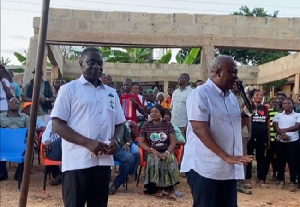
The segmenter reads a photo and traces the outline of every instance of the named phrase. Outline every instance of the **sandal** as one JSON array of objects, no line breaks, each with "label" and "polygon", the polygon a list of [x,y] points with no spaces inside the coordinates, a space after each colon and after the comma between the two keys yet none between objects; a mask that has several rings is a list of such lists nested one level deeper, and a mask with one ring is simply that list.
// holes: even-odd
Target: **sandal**
[{"label": "sandal", "polygon": [[253,189],[252,188],[251,180],[250,179],[246,179],[248,180],[245,180],[245,186],[244,184],[245,188],[249,189]]}]

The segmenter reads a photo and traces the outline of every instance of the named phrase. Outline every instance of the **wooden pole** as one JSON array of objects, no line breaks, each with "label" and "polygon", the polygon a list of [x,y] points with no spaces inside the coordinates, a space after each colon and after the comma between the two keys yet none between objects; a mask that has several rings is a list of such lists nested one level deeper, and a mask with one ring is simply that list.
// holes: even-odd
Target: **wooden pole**
[{"label": "wooden pole", "polygon": [[25,160],[23,177],[22,181],[21,192],[19,200],[19,207],[26,207],[27,203],[27,199],[29,188],[30,178],[30,174],[34,142],[36,127],[37,112],[38,108],[39,100],[40,88],[42,76],[43,65],[45,48],[46,44],[46,40],[48,21],[48,17],[50,0],[43,0],[42,5],[42,10],[40,26],[38,43],[37,58],[35,69],[35,73],[33,93],[31,110],[30,117],[30,126],[27,141],[27,147],[25,155]]}]

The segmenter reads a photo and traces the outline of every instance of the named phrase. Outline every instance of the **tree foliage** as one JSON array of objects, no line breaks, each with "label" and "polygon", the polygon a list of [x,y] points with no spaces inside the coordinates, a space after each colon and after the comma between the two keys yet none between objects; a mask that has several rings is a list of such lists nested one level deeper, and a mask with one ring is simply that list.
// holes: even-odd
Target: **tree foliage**
[{"label": "tree foliage", "polygon": [[200,48],[183,48],[177,53],[176,58],[177,63],[182,64],[199,64],[201,61],[201,52]]},{"label": "tree foliage", "polygon": [[[289,51],[267,51],[257,50],[237,49],[220,49],[216,52],[219,54],[228,55],[234,57],[234,59],[242,64],[247,65],[251,64],[254,65],[260,65],[268,62],[273,61],[279,58],[289,55]],[[240,11],[233,12],[233,15],[247,16],[258,17],[269,17],[276,18],[279,12],[280,11],[275,11],[271,14],[267,12],[264,8],[255,8],[251,11],[247,6],[243,6],[238,10]]]},{"label": "tree foliage", "polygon": [[[26,65],[27,57],[17,52],[14,52],[14,55],[22,65]],[[26,54],[26,51],[25,52]]]},{"label": "tree foliage", "polygon": [[10,63],[11,62],[10,58],[7,58],[1,57],[0,64],[2,65],[6,65]]}]

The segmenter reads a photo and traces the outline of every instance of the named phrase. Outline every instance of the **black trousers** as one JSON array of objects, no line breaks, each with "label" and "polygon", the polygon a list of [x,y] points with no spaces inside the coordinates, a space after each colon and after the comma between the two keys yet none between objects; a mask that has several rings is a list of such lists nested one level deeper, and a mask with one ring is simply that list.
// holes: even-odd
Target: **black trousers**
[{"label": "black trousers", "polygon": [[111,166],[96,166],[86,169],[76,170],[63,172],[62,192],[64,204],[65,207],[85,207],[85,204],[87,204],[87,207],[106,207],[108,203],[109,184],[111,177]]},{"label": "black trousers", "polygon": [[283,143],[285,142],[277,142],[276,151],[278,158],[278,169],[277,180],[284,182],[285,179],[285,175],[284,177],[286,163],[288,163],[290,175],[290,181],[291,183],[295,183],[297,174],[298,174],[299,170],[299,144],[299,140],[296,140],[298,141]]},{"label": "black trousers", "polygon": [[[253,134],[247,145],[247,154],[250,155],[254,155],[254,149],[255,151],[256,158],[257,164],[257,176],[259,180],[261,180],[265,181],[266,179],[267,172],[266,159],[267,136],[267,134],[263,133],[256,133],[258,134]],[[252,162],[247,165],[246,166],[246,174],[245,179],[251,179],[252,177]]]},{"label": "black trousers", "polygon": [[237,180],[215,180],[203,177],[193,170],[191,170],[187,173],[187,181],[190,187],[193,198],[193,207],[237,207]]}]

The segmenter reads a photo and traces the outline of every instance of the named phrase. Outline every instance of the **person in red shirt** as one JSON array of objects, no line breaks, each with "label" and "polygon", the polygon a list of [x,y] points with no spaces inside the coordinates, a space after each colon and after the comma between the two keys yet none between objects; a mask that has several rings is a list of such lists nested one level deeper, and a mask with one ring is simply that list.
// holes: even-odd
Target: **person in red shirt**
[{"label": "person in red shirt", "polygon": [[123,83],[123,86],[124,92],[121,96],[120,100],[122,108],[123,109],[126,120],[131,120],[136,122],[137,123],[138,123],[138,119],[136,111],[137,110],[142,114],[144,114],[144,109],[142,104],[139,98],[136,94],[133,94],[131,93],[132,89],[132,80],[130,79],[125,79]]}]

